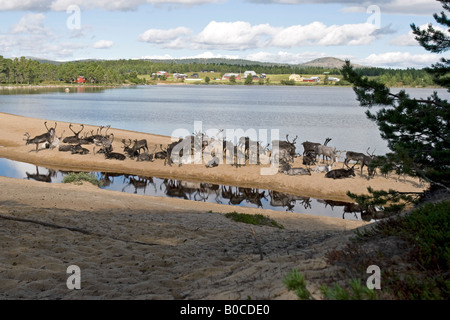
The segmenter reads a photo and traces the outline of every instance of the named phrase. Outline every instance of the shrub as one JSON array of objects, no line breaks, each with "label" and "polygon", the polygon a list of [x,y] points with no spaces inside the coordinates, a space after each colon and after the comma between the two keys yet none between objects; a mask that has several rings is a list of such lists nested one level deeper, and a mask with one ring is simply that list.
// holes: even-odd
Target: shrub
[{"label": "shrub", "polygon": [[263,225],[267,226],[276,227],[282,229],[285,227],[281,225],[274,220],[260,214],[246,214],[234,212],[230,212],[232,213],[227,213],[226,212],[225,217],[232,219],[233,221],[256,225]]},{"label": "shrub", "polygon": [[96,186],[101,186],[101,184],[97,179],[95,175],[91,173],[79,172],[71,172],[64,177],[62,182],[65,183],[73,183],[79,185],[81,185],[83,181],[87,181]]}]

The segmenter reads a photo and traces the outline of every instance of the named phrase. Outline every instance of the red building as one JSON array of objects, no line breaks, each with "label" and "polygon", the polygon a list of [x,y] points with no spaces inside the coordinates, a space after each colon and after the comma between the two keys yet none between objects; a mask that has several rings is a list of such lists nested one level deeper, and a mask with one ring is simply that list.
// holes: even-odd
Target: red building
[{"label": "red building", "polygon": [[84,77],[81,76],[77,77],[77,78],[76,82],[79,83],[85,83],[86,81],[86,79]]}]

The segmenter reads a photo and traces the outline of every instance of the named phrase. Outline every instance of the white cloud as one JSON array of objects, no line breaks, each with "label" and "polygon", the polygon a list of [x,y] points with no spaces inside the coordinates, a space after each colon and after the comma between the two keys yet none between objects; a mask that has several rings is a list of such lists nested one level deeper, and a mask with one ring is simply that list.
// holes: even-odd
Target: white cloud
[{"label": "white cloud", "polygon": [[13,1],[9,0],[0,0],[0,11],[23,11],[27,10],[34,11],[47,11],[49,8],[51,4],[52,0],[42,0],[38,1],[28,0],[17,0]]},{"label": "white cloud", "polygon": [[403,68],[410,67],[421,68],[435,63],[440,60],[441,56],[437,54],[428,53],[424,54],[413,54],[409,52],[387,52],[379,54],[372,54],[362,60],[354,61],[362,64],[378,67],[382,67]]},{"label": "white cloud", "polygon": [[[405,46],[418,46],[420,45],[416,39],[415,40],[415,36],[412,31],[411,29],[407,34],[404,34],[396,37],[392,39],[389,43],[390,45]],[[446,30],[437,25],[433,25],[433,28],[442,32],[448,36],[450,36],[450,33]],[[428,24],[425,24],[418,27],[422,30],[426,30],[428,28]]]},{"label": "white cloud", "polygon": [[339,4],[344,6],[343,12],[366,12],[367,8],[372,5],[379,6],[381,13],[400,14],[431,15],[436,12],[442,11],[442,6],[438,1],[422,0],[366,0],[362,1],[358,0],[246,0],[255,3],[275,3],[295,5],[306,4]]},{"label": "white cloud", "polygon": [[368,44],[377,38],[372,34],[376,29],[375,25],[367,23],[361,24],[357,24],[335,25],[327,26],[321,22],[314,22],[307,25],[297,25],[286,28],[277,33],[273,38],[270,44],[279,47],[290,47],[314,45],[326,46],[337,45],[359,45]]},{"label": "white cloud", "polygon": [[37,14],[30,13],[25,15],[20,19],[18,23],[14,25],[11,29],[11,33],[16,34],[47,34],[50,32],[45,28],[43,23],[46,17],[41,13]]},{"label": "white cloud", "polygon": [[42,13],[36,14],[32,13],[28,13],[21,18],[17,23],[12,26],[7,34],[0,34],[0,47],[2,50],[2,54],[10,56],[34,56],[51,59],[71,57],[75,51],[85,48],[87,45],[61,41],[61,38],[45,27],[44,22],[46,18]]},{"label": "white cloud", "polygon": [[195,35],[191,35],[192,31],[184,27],[166,30],[154,29],[148,30],[139,36],[139,40],[160,45],[164,48],[181,49],[188,48],[198,50],[204,49],[209,50],[219,49],[224,50],[241,50],[271,47],[288,48],[310,46],[359,45],[369,44],[382,35],[375,35],[376,26],[368,23],[358,24],[332,25],[328,26],[320,22],[314,22],[307,25],[297,25],[284,28],[276,27],[266,24],[252,25],[248,22],[241,21],[231,22],[221,22],[211,21],[202,31]]},{"label": "white cloud", "polygon": [[121,11],[136,10],[141,6],[147,4],[157,5],[159,6],[164,4],[190,6],[208,3],[213,3],[219,0],[111,0],[34,0],[0,0],[0,11],[24,11],[24,10],[45,12],[43,11],[66,11],[70,5],[78,5],[82,10],[99,9],[111,11]]},{"label": "white cloud", "polygon": [[99,41],[98,41],[93,44],[93,48],[98,49],[106,49],[112,47],[114,43],[112,42],[114,41],[106,40],[101,40]]},{"label": "white cloud", "polygon": [[246,59],[254,61],[267,62],[281,63],[292,64],[300,64],[317,58],[329,56],[322,52],[306,52],[294,53],[282,51],[279,51],[275,53],[261,51],[259,52],[247,55],[245,58]]},{"label": "white cloud", "polygon": [[276,29],[267,24],[263,24],[252,26],[250,23],[241,21],[233,22],[221,22],[211,21],[198,35],[193,38],[193,42],[196,44],[197,48],[221,48],[227,50],[237,50],[260,47],[264,46],[267,41],[267,37],[273,36],[276,32]]},{"label": "white cloud", "polygon": [[183,27],[178,27],[176,28],[167,30],[157,29],[150,29],[141,34],[138,38],[140,42],[141,41],[150,43],[163,44],[167,44],[178,39],[178,38],[182,37],[191,33],[190,29]]}]

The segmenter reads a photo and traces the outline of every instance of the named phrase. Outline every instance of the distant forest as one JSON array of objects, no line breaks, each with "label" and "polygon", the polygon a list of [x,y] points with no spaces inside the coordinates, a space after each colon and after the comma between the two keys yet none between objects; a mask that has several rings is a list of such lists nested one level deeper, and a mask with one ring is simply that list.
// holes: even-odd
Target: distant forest
[{"label": "distant forest", "polygon": [[[172,61],[126,60],[91,60],[68,62],[54,62],[33,60],[24,57],[11,59],[0,56],[0,84],[26,84],[30,85],[47,84],[58,82],[71,83],[75,82],[78,76],[83,76],[87,83],[104,85],[109,84],[121,84],[126,83],[139,84],[148,81],[137,75],[150,75],[162,70],[171,73],[184,73],[210,71],[222,74],[230,72],[237,73],[242,73],[246,70],[252,70],[257,73],[276,74],[285,74],[318,75],[328,71],[330,75],[341,75],[340,70],[336,68],[313,67],[309,66],[265,63],[259,64],[251,64],[252,62],[242,61],[242,64],[229,62],[185,61],[181,64],[180,60]],[[424,69],[391,69],[366,67],[356,69],[359,74],[370,77],[375,77],[381,82],[389,86],[430,86],[434,84],[431,77]]]}]

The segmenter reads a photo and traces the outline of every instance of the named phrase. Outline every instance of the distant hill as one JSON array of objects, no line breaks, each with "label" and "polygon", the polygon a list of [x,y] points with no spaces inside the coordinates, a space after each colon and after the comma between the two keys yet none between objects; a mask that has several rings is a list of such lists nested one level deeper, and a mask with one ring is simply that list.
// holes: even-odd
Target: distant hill
[{"label": "distant hill", "polygon": [[[299,66],[312,67],[335,68],[341,68],[345,63],[345,61],[337,58],[331,57],[325,57],[323,58],[318,58],[308,62],[301,64]],[[360,68],[364,67],[364,66],[352,63],[353,68]]]}]

